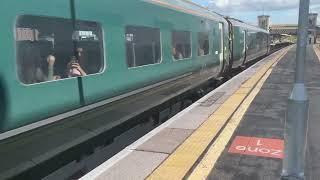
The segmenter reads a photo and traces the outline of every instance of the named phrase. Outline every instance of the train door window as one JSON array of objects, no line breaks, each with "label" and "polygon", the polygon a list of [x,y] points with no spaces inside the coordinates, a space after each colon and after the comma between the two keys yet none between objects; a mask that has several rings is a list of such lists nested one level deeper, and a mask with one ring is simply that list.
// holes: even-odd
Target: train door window
[{"label": "train door window", "polygon": [[[21,82],[25,84],[31,84],[60,79],[76,76],[80,76],[95,73],[101,70],[103,66],[102,35],[100,26],[96,23],[84,21],[80,21],[76,22],[78,30],[74,30],[73,22],[69,19],[50,17],[44,17],[28,15],[22,15],[17,18],[16,25],[16,52],[18,76]],[[95,66],[95,68],[91,68],[91,66]]]},{"label": "train door window", "polygon": [[199,32],[198,35],[198,56],[204,56],[209,54],[209,48],[210,50],[209,43],[209,33],[205,32]]},{"label": "train door window", "polygon": [[172,55],[175,60],[179,60],[189,58],[191,57],[191,33],[187,31],[172,31]]},{"label": "train door window", "polygon": [[243,38],[240,38],[240,44],[242,44],[243,45],[243,49],[242,54],[245,55],[247,48],[246,32],[247,31],[241,31],[243,36]]},{"label": "train door window", "polygon": [[224,42],[224,36],[223,25],[224,27],[223,23],[219,23],[219,27],[220,41],[220,58],[219,56],[221,62],[223,60],[224,50],[224,46],[223,48]]},{"label": "train door window", "polygon": [[127,59],[127,63],[128,67],[136,67],[154,64],[159,64],[161,61],[161,50],[160,33],[160,29],[156,28],[145,27],[139,26],[127,26],[125,30],[126,52]]}]

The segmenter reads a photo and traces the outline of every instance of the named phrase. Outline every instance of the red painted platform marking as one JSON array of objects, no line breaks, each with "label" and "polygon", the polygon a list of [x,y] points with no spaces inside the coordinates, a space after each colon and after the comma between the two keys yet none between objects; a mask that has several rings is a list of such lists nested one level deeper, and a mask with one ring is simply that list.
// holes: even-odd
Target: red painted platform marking
[{"label": "red painted platform marking", "polygon": [[230,147],[228,152],[231,153],[243,154],[248,155],[258,156],[276,158],[283,159],[284,141],[280,139],[276,139],[260,138],[252,137],[236,136]]}]

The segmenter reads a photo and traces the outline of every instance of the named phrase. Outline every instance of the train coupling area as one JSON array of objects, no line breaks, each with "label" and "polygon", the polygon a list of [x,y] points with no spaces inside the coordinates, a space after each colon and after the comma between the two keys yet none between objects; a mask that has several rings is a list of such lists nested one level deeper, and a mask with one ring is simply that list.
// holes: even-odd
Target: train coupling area
[{"label": "train coupling area", "polygon": [[[265,58],[211,92],[160,126],[138,140],[98,167],[81,178],[81,180],[104,179],[215,179],[236,179],[279,179],[281,174],[284,151],[284,131],[287,102],[293,83],[294,78],[295,56],[296,46],[293,45],[282,49]],[[307,74],[306,83],[310,97],[310,105],[306,168],[307,179],[318,179],[320,172],[316,170],[320,163],[320,135],[318,129],[320,125],[318,120],[320,104],[320,51],[319,46],[309,46],[307,50]]]}]

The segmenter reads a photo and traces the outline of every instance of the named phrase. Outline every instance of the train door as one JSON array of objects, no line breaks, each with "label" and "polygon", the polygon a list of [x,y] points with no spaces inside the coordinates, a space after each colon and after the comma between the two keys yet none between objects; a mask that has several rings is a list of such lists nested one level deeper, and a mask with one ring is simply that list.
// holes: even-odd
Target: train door
[{"label": "train door", "polygon": [[3,15],[1,17],[1,30],[0,37],[2,46],[1,63],[0,76],[5,87],[7,103],[7,114],[5,120],[1,119],[0,132],[6,131],[12,129],[38,121],[70,110],[80,106],[79,101],[79,95],[78,82],[76,78],[65,78],[64,73],[67,65],[66,61],[71,57],[73,53],[72,32],[73,34],[72,21],[70,13],[70,2],[65,0],[56,0],[52,1],[34,0],[23,1],[13,0],[3,0],[0,9]]}]

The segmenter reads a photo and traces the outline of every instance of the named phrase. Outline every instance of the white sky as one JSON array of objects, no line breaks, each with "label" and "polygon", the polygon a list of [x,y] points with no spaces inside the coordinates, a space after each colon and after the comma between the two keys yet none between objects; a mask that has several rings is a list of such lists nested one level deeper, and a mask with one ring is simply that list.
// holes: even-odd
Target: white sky
[{"label": "white sky", "polygon": [[[299,0],[192,0],[195,2],[203,5],[208,6],[212,9],[224,15],[228,15],[251,23],[256,24],[257,22],[257,16],[262,14],[271,15],[271,22],[274,24],[297,24],[298,14]],[[320,0],[311,0],[310,5],[310,12],[320,13]],[[320,24],[320,16],[318,19],[318,24]]]}]

